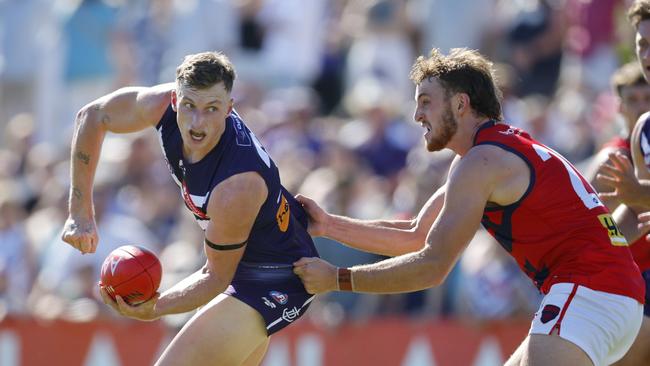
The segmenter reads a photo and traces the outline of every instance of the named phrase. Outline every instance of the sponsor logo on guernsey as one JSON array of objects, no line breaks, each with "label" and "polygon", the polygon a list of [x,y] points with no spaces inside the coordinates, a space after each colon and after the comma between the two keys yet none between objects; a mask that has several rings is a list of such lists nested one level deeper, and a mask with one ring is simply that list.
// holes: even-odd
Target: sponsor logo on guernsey
[{"label": "sponsor logo on guernsey", "polygon": [[560,308],[558,306],[552,305],[549,304],[544,307],[542,311],[542,314],[540,319],[543,324],[545,324],[552,320],[556,318],[560,312]]},{"label": "sponsor logo on guernsey", "polygon": [[239,119],[237,118],[233,118],[233,125],[235,129],[236,133],[236,144],[239,146],[251,146],[252,144],[251,138],[245,130],[243,125]]},{"label": "sponsor logo on guernsey", "polygon": [[285,321],[289,322],[293,322],[299,315],[301,310],[294,306],[292,309],[285,308],[283,311],[282,317]]},{"label": "sponsor logo on guernsey", "polygon": [[282,232],[286,232],[288,228],[290,219],[290,208],[289,203],[282,194],[280,204],[278,210],[276,214],[276,218],[279,229]]},{"label": "sponsor logo on guernsey", "polygon": [[266,297],[262,297],[263,302],[264,300],[265,305],[271,308],[276,308],[276,305],[267,298]]},{"label": "sponsor logo on guernsey", "polygon": [[273,299],[274,300],[281,305],[283,305],[287,303],[288,301],[288,296],[287,294],[276,291],[271,291],[269,294]]},{"label": "sponsor logo on guernsey", "polygon": [[517,135],[521,134],[521,130],[513,128],[510,128],[504,131],[499,131],[499,133],[506,135],[512,135],[517,134]]},{"label": "sponsor logo on guernsey", "polygon": [[610,214],[602,214],[598,216],[598,218],[601,224],[607,231],[612,245],[615,246],[626,246],[628,245],[627,241],[625,237],[617,226],[616,223]]}]

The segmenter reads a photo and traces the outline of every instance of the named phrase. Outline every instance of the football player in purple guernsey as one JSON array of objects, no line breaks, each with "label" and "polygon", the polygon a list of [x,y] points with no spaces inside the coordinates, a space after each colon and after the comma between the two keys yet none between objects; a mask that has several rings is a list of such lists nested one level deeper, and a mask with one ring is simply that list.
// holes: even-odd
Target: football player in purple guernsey
[{"label": "football player in purple guernsey", "polygon": [[178,184],[185,204],[206,234],[203,246],[207,259],[203,267],[146,303],[131,307],[119,296],[114,302],[102,288],[103,301],[122,315],[141,320],[153,320],[165,315],[186,312],[202,307],[184,326],[161,355],[156,365],[258,365],[263,358],[271,335],[294,321],[304,313],[313,297],[305,291],[301,281],[292,271],[292,263],[300,258],[318,256],[307,230],[307,217],[302,207],[281,184],[277,167],[254,135],[234,109],[231,95],[235,74],[234,66],[223,53],[206,52],[187,56],[177,69],[175,82],[151,87],[131,87],[119,89],[84,106],[77,114],[71,154],[71,184],[69,200],[69,215],[63,230],[62,239],[83,253],[93,253],[99,243],[93,210],[92,185],[105,133],[128,133],[148,129],[159,134],[165,157],[174,181]]}]

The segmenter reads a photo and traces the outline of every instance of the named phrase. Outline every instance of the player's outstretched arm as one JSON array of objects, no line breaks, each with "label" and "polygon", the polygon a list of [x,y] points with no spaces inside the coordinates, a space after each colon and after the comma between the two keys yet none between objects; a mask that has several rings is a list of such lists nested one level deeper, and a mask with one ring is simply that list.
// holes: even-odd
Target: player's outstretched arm
[{"label": "player's outstretched arm", "polygon": [[168,290],[162,293],[155,306],[155,316],[186,312],[197,308],[207,303],[220,293],[224,291],[231,281],[244,252],[249,235],[260,208],[266,199],[268,193],[266,185],[261,176],[253,172],[248,172],[233,176],[216,186],[210,196],[208,207],[208,215],[211,219],[205,232],[206,240],[204,246],[207,257],[207,261],[203,268],[183,280]]},{"label": "player's outstretched arm", "polygon": [[[478,228],[486,204],[497,183],[512,179],[503,176],[503,172],[513,171],[503,167],[505,162],[493,154],[474,154],[470,152],[452,173],[449,180],[442,209],[430,230],[426,242],[426,246],[419,251],[403,255],[372,264],[352,267],[350,277],[351,289],[356,292],[379,293],[395,293],[416,291],[441,284]],[[342,289],[341,282],[348,280],[337,275],[337,268],[319,258],[303,258],[294,264],[294,272],[300,276],[308,292],[319,293]]]},{"label": "player's outstretched arm", "polygon": [[309,230],[312,236],[324,236],[342,243],[350,247],[372,253],[388,256],[394,256],[416,251],[423,248],[428,230],[440,211],[444,198],[444,185],[429,199],[422,209],[417,218],[410,220],[361,220],[348,217],[330,214],[325,211],[314,201],[307,197],[299,195],[295,198],[304,205],[303,206],[310,217]]},{"label": "player's outstretched arm", "polygon": [[92,186],[102,144],[106,132],[124,133],[138,131],[154,125],[161,117],[170,102],[170,93],[174,84],[165,84],[151,88],[133,87],[120,89],[96,100],[83,107],[77,114],[71,149],[71,181],[69,197],[69,215],[63,229],[62,240],[71,245],[83,253],[94,253],[98,242],[92,197]]},{"label": "player's outstretched arm", "polygon": [[[348,217],[329,214],[310,198],[298,195],[297,200],[302,203],[310,218],[309,231],[314,236],[323,236],[333,239],[353,248],[372,253],[388,256],[396,256],[416,251],[423,248],[429,230],[441,211],[445,197],[446,185],[442,185],[429,199],[424,205],[414,220],[360,220]],[[459,157],[451,164],[450,173],[458,163]]]}]

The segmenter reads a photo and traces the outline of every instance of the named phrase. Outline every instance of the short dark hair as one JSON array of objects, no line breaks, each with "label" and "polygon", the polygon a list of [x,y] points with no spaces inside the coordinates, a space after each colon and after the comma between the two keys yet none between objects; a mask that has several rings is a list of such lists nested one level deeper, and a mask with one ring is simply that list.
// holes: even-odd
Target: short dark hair
[{"label": "short dark hair", "polygon": [[223,81],[226,91],[231,92],[236,75],[233,64],[222,52],[203,52],[186,56],[183,62],[176,68],[176,80],[177,84],[199,89],[209,88],[218,83]]},{"label": "short dark hair", "polygon": [[630,7],[627,14],[629,22],[637,29],[639,24],[641,21],[650,20],[650,0],[636,0]]},{"label": "short dark hair", "polygon": [[611,83],[612,87],[618,96],[621,97],[623,88],[632,86],[645,85],[647,84],[643,73],[641,67],[638,62],[634,61],[626,64],[617,69],[611,78]]},{"label": "short dark hair", "polygon": [[472,109],[479,115],[498,120],[502,120],[502,113],[500,101],[502,96],[500,91],[496,85],[495,80],[493,64],[477,51],[464,48],[453,48],[448,55],[443,55],[440,50],[433,48],[428,58],[421,56],[417,58],[411,69],[410,78],[416,85],[421,83],[425,78],[437,78],[445,91],[447,97],[454,93],[464,93],[468,95]]}]

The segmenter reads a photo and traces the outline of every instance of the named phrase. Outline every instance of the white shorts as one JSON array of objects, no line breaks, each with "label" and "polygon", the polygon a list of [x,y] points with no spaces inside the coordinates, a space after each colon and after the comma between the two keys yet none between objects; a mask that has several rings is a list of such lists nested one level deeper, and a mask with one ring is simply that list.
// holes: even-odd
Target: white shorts
[{"label": "white shorts", "polygon": [[548,294],[544,297],[539,309],[536,313],[532,322],[529,334],[557,334],[562,338],[575,344],[585,352],[596,366],[611,364],[622,358],[632,345],[639,331],[643,316],[643,305],[633,298],[590,289],[586,287],[570,283],[559,283],[553,285]]}]

